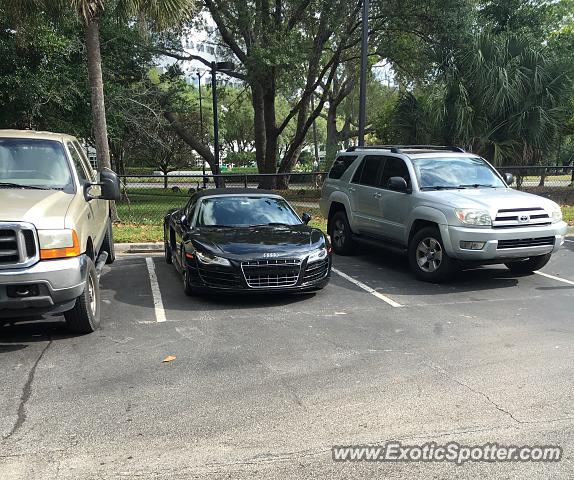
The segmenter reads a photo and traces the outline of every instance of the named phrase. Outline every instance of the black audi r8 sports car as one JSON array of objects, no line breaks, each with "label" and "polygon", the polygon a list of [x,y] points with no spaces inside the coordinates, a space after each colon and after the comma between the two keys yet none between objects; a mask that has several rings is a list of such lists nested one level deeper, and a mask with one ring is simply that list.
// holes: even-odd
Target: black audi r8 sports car
[{"label": "black audi r8 sports car", "polygon": [[245,292],[309,291],[323,289],[329,283],[331,267],[331,247],[329,238],[318,229],[307,226],[311,216],[304,214],[301,219],[285,199],[275,193],[251,189],[207,189],[193,195],[183,208],[168,213],[164,220],[165,261],[173,265],[182,274],[185,294],[191,295],[202,290],[238,291]]}]

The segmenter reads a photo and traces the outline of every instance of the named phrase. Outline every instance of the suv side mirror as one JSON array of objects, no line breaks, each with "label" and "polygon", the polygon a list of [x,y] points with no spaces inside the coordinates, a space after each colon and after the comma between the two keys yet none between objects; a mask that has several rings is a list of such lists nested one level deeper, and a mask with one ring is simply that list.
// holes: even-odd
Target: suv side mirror
[{"label": "suv side mirror", "polygon": [[311,218],[311,215],[308,213],[306,212],[302,214],[302,220],[305,225],[306,225],[310,222]]},{"label": "suv side mirror", "polygon": [[508,186],[512,185],[514,182],[514,176],[510,173],[505,173],[504,176],[504,178]]},{"label": "suv side mirror", "polygon": [[388,182],[388,186],[387,184],[388,189],[395,191],[404,193],[408,193],[408,186],[406,180],[402,177],[391,177]]}]

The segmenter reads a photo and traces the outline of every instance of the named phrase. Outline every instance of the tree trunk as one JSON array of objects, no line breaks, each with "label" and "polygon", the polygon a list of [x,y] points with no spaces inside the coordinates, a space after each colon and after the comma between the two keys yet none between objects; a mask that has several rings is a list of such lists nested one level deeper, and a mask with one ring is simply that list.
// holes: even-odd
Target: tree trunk
[{"label": "tree trunk", "polygon": [[[278,136],[276,120],[275,98],[276,94],[275,87],[275,80],[272,76],[269,83],[263,93],[264,114],[265,126],[265,160],[263,173],[270,174],[275,174],[276,170],[278,143]],[[267,176],[262,178],[259,188],[272,189],[276,188],[276,178],[272,176]]]},{"label": "tree trunk", "polygon": [[252,101],[254,112],[254,135],[256,155],[256,161],[259,173],[264,173],[265,169],[265,151],[266,147],[265,128],[265,118],[264,113],[265,109],[263,99],[263,95],[262,90],[259,84],[255,83],[251,84],[252,96]]},{"label": "tree trunk", "polygon": [[328,110],[327,117],[327,128],[326,151],[326,160],[325,169],[327,172],[330,168],[335,158],[338,148],[337,116],[337,111],[336,107],[330,105]]},{"label": "tree trunk", "polygon": [[106,119],[101,61],[99,30],[99,18],[96,17],[89,20],[86,24],[86,30],[85,35],[88,70],[88,75],[91,93],[91,107],[93,126],[93,130],[98,158],[98,167],[100,171],[106,168],[111,169],[110,155],[109,150]]}]

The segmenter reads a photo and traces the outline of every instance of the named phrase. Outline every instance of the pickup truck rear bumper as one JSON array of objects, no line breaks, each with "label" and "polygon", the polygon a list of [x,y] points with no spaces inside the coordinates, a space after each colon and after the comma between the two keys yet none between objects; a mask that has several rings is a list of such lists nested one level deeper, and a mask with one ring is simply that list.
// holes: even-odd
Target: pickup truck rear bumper
[{"label": "pickup truck rear bumper", "polygon": [[[473,228],[442,225],[441,232],[446,251],[451,257],[465,261],[490,262],[499,260],[502,262],[507,259],[526,258],[555,252],[563,245],[567,227],[566,222],[559,222],[545,227],[526,227],[502,229],[483,228]],[[483,248],[475,250],[461,248],[461,242],[484,242]]]},{"label": "pickup truck rear bumper", "polygon": [[4,318],[28,316],[36,316],[49,313],[54,314],[61,313],[72,308],[77,297],[81,295],[84,290],[84,283],[86,268],[86,257],[83,255],[78,257],[63,259],[40,261],[31,267],[0,270],[0,318]]}]

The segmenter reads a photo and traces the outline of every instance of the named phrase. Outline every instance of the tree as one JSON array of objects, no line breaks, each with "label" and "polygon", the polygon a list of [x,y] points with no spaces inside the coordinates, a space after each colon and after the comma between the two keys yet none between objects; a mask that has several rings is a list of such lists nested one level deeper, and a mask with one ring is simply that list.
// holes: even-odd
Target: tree
[{"label": "tree", "polygon": [[48,13],[66,19],[71,12],[81,20],[85,28],[85,42],[89,84],[90,84],[93,131],[98,154],[100,168],[111,168],[105,108],[101,53],[100,46],[100,22],[108,6],[108,14],[125,18],[136,18],[143,19],[155,29],[160,30],[172,25],[178,24],[182,20],[188,18],[191,12],[192,2],[191,0],[85,0],[29,0],[25,1],[15,0],[5,0],[8,6],[7,10],[12,17],[18,19]]}]

